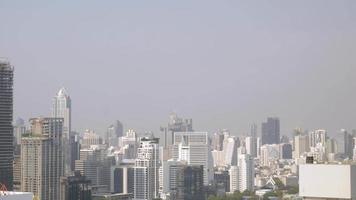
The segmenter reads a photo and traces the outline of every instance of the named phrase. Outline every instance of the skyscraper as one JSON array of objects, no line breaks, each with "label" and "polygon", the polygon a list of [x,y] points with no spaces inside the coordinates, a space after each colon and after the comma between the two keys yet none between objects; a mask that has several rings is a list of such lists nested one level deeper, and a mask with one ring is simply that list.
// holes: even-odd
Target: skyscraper
[{"label": "skyscraper", "polygon": [[137,159],[135,160],[134,175],[134,199],[141,200],[147,200],[155,198],[158,198],[159,192],[159,173],[160,163],[159,142],[159,138],[147,137],[142,137],[140,143],[140,145],[137,151]]},{"label": "skyscraper", "polygon": [[174,142],[174,133],[177,132],[193,131],[193,124],[192,119],[185,119],[178,117],[176,113],[172,113],[169,117],[168,129],[170,132],[170,134],[168,136],[166,132],[165,135],[165,142],[167,142],[167,145],[172,145]]},{"label": "skyscraper", "polygon": [[238,164],[239,174],[238,172],[239,178],[239,182],[238,187],[239,185],[239,191],[242,192],[246,190],[252,191],[254,188],[254,161],[252,157],[250,155],[246,154],[240,154],[242,155],[238,155]]},{"label": "skyscraper", "polygon": [[69,139],[69,135],[71,132],[71,99],[66,90],[64,89],[66,88],[61,88],[53,99],[52,116],[52,117],[59,118],[63,118],[63,138],[68,139]]},{"label": "skyscraper", "polygon": [[71,168],[75,165],[72,163],[71,154],[70,136],[71,132],[71,99],[67,92],[65,88],[61,88],[53,99],[52,116],[52,117],[57,118],[63,118],[63,138],[62,145],[63,149],[64,167],[65,173],[68,174],[74,169]]},{"label": "skyscraper", "polygon": [[340,131],[343,135],[344,142],[343,140],[344,146],[344,154],[347,158],[352,159],[353,157],[353,153],[354,143],[352,134],[348,133],[345,129],[343,129]]},{"label": "skyscraper", "polygon": [[0,63],[0,116],[0,183],[4,184],[9,190],[13,190],[13,153],[13,128],[12,124],[13,116],[13,68],[9,62],[1,60]]},{"label": "skyscraper", "polygon": [[279,118],[275,118],[269,117],[268,119],[267,117],[267,122],[262,123],[262,129],[261,127],[262,135],[262,145],[267,144],[279,144],[280,142],[280,123]]},{"label": "skyscraper", "polygon": [[21,187],[21,191],[28,192],[33,192],[35,196],[42,200],[59,200],[60,190],[60,178],[63,174],[63,167],[62,150],[63,118],[34,118],[30,119],[31,131],[29,134],[22,137],[21,164],[21,172],[22,176]]},{"label": "skyscraper", "polygon": [[307,152],[309,152],[309,139],[308,135],[297,135],[295,136],[294,137],[294,158],[300,158],[301,155]]},{"label": "skyscraper", "polygon": [[177,195],[176,200],[203,200],[205,199],[203,179],[203,166],[184,166],[184,167],[178,170],[177,177]]},{"label": "skyscraper", "polygon": [[207,132],[176,132],[174,135],[173,155],[173,159],[176,160],[186,161],[188,165],[202,165],[204,173],[204,184],[207,185],[212,181],[213,177],[213,164],[211,152],[209,148],[209,143],[208,136]]},{"label": "skyscraper", "polygon": [[21,139],[22,133],[23,135],[26,131],[26,128],[24,120],[20,118],[18,118],[14,124],[14,133],[15,141],[15,145],[20,145],[21,143]]},{"label": "skyscraper", "polygon": [[123,125],[118,119],[116,122],[108,127],[106,135],[106,143],[107,145],[117,147],[118,145],[118,139],[119,137],[123,137]]}]

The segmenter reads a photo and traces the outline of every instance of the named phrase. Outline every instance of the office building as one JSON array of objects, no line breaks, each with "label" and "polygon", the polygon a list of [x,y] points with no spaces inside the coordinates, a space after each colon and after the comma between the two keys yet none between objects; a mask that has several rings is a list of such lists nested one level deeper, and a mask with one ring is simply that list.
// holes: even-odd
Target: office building
[{"label": "office building", "polygon": [[177,174],[177,193],[176,200],[204,200],[205,198],[203,179],[203,166],[190,166],[188,165],[179,170]]},{"label": "office building", "polygon": [[160,160],[159,139],[152,137],[144,137],[140,139],[140,144],[137,151],[137,157],[135,161],[134,174],[134,199],[141,200],[147,200],[159,197],[159,170],[161,165]]},{"label": "office building", "polygon": [[212,155],[209,147],[208,132],[175,132],[174,136],[173,155],[174,160],[186,161],[188,165],[194,165],[203,166],[204,176],[204,184],[207,185],[212,181],[213,177],[213,164]]},{"label": "office building", "polygon": [[344,154],[347,158],[352,159],[353,157],[353,152],[354,144],[353,135],[349,133],[344,129],[343,128],[340,132],[342,133],[343,137],[344,150],[343,151]]},{"label": "office building", "polygon": [[230,178],[229,171],[225,170],[219,170],[214,172],[214,185],[216,186],[217,190],[223,194],[230,191]]},{"label": "office building", "polygon": [[173,144],[174,142],[174,133],[177,132],[189,132],[193,131],[193,124],[192,119],[185,119],[178,117],[176,113],[171,113],[169,117],[168,129],[169,133],[166,133],[165,136],[165,147],[167,147]]},{"label": "office building", "polygon": [[71,155],[71,151],[70,148],[71,148],[69,140],[70,140],[71,126],[71,99],[67,92],[66,92],[65,88],[61,88],[58,92],[54,97],[53,99],[52,112],[52,117],[55,118],[62,118],[63,120],[63,136],[62,140],[64,165],[64,169],[66,174],[70,174],[73,169],[74,163],[72,163]]},{"label": "office building", "polygon": [[113,166],[111,169],[111,190],[110,188],[111,193],[118,193],[129,194],[127,193],[133,194],[134,192],[134,172],[133,165],[129,164],[121,164],[118,166]]},{"label": "office building", "polygon": [[279,144],[280,142],[280,123],[279,118],[275,118],[269,117],[268,119],[267,117],[267,122],[262,123],[261,131],[262,141],[262,145],[267,144]]},{"label": "office building", "polygon": [[60,186],[60,200],[91,200],[91,195],[90,181],[80,174],[80,172],[74,172],[76,173],[72,176],[66,177],[61,177]]},{"label": "office building", "polygon": [[162,174],[160,186],[161,190],[160,192],[162,197],[163,196],[168,196],[172,199],[175,199],[177,195],[177,175],[179,170],[186,166],[186,162],[181,161],[177,161],[170,159],[172,160],[165,161],[164,160],[161,168]]},{"label": "office building", "polygon": [[59,200],[60,192],[60,177],[64,174],[63,167],[62,149],[63,119],[61,118],[32,118],[30,121],[31,129],[29,134],[22,137],[21,146],[22,147],[21,154],[21,191],[26,192],[33,192],[35,196],[42,200]]},{"label": "office building", "polygon": [[308,135],[303,135],[299,134],[295,136],[294,137],[294,158],[299,158],[305,153],[310,151],[309,140],[309,139]]},{"label": "office building", "polygon": [[15,145],[21,145],[21,138],[24,133],[25,135],[26,129],[26,128],[24,120],[20,118],[18,118],[14,124],[14,133],[15,141]]},{"label": "office building", "polygon": [[0,60],[0,113],[0,183],[4,184],[9,190],[13,190],[13,157],[14,153],[13,148],[13,140],[14,140],[12,123],[13,117],[13,73],[14,69],[9,62],[4,60]]},{"label": "office building", "polygon": [[249,136],[245,138],[246,153],[250,155],[255,158],[256,156],[257,158],[257,139],[258,138]]},{"label": "office building", "polygon": [[106,144],[109,146],[118,147],[118,139],[119,137],[123,137],[123,124],[119,121],[117,120],[116,122],[108,127],[106,135]]},{"label": "office building", "polygon": [[250,155],[246,154],[241,154],[239,155],[238,156],[238,164],[239,174],[238,172],[239,177],[239,181],[238,188],[239,186],[239,191],[242,192],[246,190],[253,191],[254,189],[254,180],[255,176],[254,171],[254,161],[252,157]]},{"label": "office building", "polygon": [[281,143],[280,146],[280,151],[279,149],[280,154],[280,158],[283,159],[292,159],[293,157],[293,152],[292,145],[288,143]]},{"label": "office building", "polygon": [[103,141],[101,137],[92,130],[86,129],[83,135],[83,137],[81,143],[81,148],[90,148],[91,145],[99,145],[103,144]]},{"label": "office building", "polygon": [[325,147],[327,137],[327,133],[326,130],[318,129],[320,130],[311,131],[309,134],[309,144],[311,148],[313,147],[317,147],[319,143],[320,145],[318,146],[322,146]]},{"label": "office building", "polygon": [[231,166],[229,170],[229,174],[230,178],[229,183],[230,181],[230,193],[232,193],[239,190],[239,170],[238,166]]},{"label": "office building", "polygon": [[70,161],[71,166],[71,170],[74,171],[75,169],[75,160],[79,160],[80,158],[80,145],[79,134],[75,132],[72,132],[69,139],[70,151],[71,156],[70,154],[71,163]]}]

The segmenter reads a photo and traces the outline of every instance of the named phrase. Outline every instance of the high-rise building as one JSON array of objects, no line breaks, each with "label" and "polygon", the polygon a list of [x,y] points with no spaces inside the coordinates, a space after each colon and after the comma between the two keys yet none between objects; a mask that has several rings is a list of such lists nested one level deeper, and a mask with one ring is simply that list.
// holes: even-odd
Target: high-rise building
[{"label": "high-rise building", "polygon": [[242,192],[246,190],[253,191],[254,189],[254,180],[255,176],[254,171],[254,161],[252,157],[250,155],[246,154],[241,154],[239,155],[238,156],[238,162],[239,174],[238,172],[239,178],[239,182],[238,187],[239,185],[239,191]]},{"label": "high-rise building", "polygon": [[249,136],[256,138],[257,138],[257,125],[255,124],[251,124],[250,128],[250,132]]},{"label": "high-rise building", "polygon": [[160,186],[161,188],[160,194],[161,192],[161,196],[165,195],[170,196],[171,199],[175,199],[177,195],[177,177],[178,171],[182,169],[185,165],[186,167],[186,162],[179,161],[175,161],[171,159],[171,160],[165,161],[164,160],[161,168],[162,174]]},{"label": "high-rise building", "polygon": [[[89,149],[80,149],[80,160],[75,160],[75,171],[78,171],[89,180],[91,181],[91,186],[100,187],[103,192],[110,192],[110,174],[111,168],[114,164],[114,157],[111,156],[107,156],[107,151],[104,149],[97,146],[93,146]],[[93,191],[94,194],[94,188]]]},{"label": "high-rise building", "polygon": [[212,181],[213,177],[213,164],[212,155],[209,147],[208,132],[177,132],[174,134],[173,157],[174,160],[186,161],[188,165],[202,165],[204,173],[204,184],[207,185]]},{"label": "high-rise building", "polygon": [[20,118],[18,118],[14,124],[14,133],[15,141],[15,145],[21,145],[21,136],[26,133],[26,128],[24,120]]},{"label": "high-rise building", "polygon": [[217,190],[223,194],[230,191],[230,178],[229,171],[221,169],[214,172],[214,185],[216,186]]},{"label": "high-rise building", "polygon": [[86,130],[83,135],[83,137],[81,143],[81,148],[85,149],[86,148],[90,148],[91,145],[99,145],[103,144],[103,141],[101,137],[96,133],[92,130]]},{"label": "high-rise building", "polygon": [[13,125],[12,127],[13,114],[13,68],[8,61],[0,60],[0,113],[0,183],[4,184],[9,190],[13,189],[13,153]]},{"label": "high-rise building", "polygon": [[21,191],[21,156],[19,155],[14,155],[13,173],[13,191]]},{"label": "high-rise building", "polygon": [[75,160],[79,160],[80,151],[80,147],[79,134],[75,132],[72,132],[69,139],[70,151],[71,157],[70,155],[71,163],[71,170],[74,171],[75,167]]},{"label": "high-rise building", "polygon": [[311,131],[309,134],[309,143],[310,147],[317,147],[318,145],[319,144],[324,147],[325,147],[327,137],[327,133],[326,130],[324,130],[318,129],[320,130]]},{"label": "high-rise building", "polygon": [[60,186],[60,200],[91,200],[91,194],[90,181],[80,174],[80,172],[74,172],[76,173],[72,176],[66,177],[61,177]]},{"label": "high-rise building", "polygon": [[21,191],[28,192],[33,192],[35,196],[42,200],[59,200],[60,194],[60,178],[63,174],[62,142],[63,126],[63,118],[30,118],[31,129],[30,134],[22,136],[21,147],[22,145],[21,156]]},{"label": "high-rise building", "polygon": [[245,138],[245,142],[246,150],[247,154],[251,155],[253,157],[257,157],[257,139],[256,137],[252,137],[250,136]]},{"label": "high-rise building", "polygon": [[225,136],[223,148],[224,162],[224,164],[229,166],[233,165],[237,165],[237,149],[238,147],[237,142],[235,137],[231,136]]},{"label": "high-rise building", "polygon": [[61,88],[53,99],[52,113],[52,117],[59,118],[63,118],[63,138],[68,140],[71,132],[71,99],[67,92],[65,88]]},{"label": "high-rise building", "polygon": [[174,133],[177,132],[189,132],[193,131],[193,124],[192,119],[185,119],[178,117],[176,113],[172,113],[169,117],[168,130],[170,133],[168,136],[166,133],[165,138],[165,142],[167,142],[167,146],[172,145],[174,142]]},{"label": "high-rise building", "polygon": [[292,159],[293,157],[293,152],[292,145],[289,143],[283,143],[281,144],[280,145],[280,158],[283,159]]},{"label": "high-rise building", "polygon": [[232,193],[239,190],[239,170],[238,166],[231,166],[229,170],[230,182],[230,192]]},{"label": "high-rise building", "polygon": [[262,123],[262,130],[261,128],[262,134],[262,145],[267,144],[279,144],[280,142],[280,123],[279,118],[275,118],[269,117],[268,119],[267,117],[267,122]]},{"label": "high-rise building", "polygon": [[309,152],[310,148],[309,143],[309,139],[308,135],[303,135],[299,134],[294,136],[294,158],[300,158],[304,153]]},{"label": "high-rise building", "polygon": [[70,136],[71,132],[71,99],[67,92],[66,92],[65,88],[61,88],[58,92],[54,97],[53,99],[52,112],[52,117],[55,118],[62,118],[63,120],[63,132],[62,145],[63,149],[64,169],[66,174],[70,174],[73,169],[74,163],[72,163],[71,154]]},{"label": "high-rise building", "polygon": [[144,137],[141,138],[139,147],[137,151],[137,157],[135,161],[134,174],[134,199],[141,200],[147,200],[159,197],[159,170],[161,165],[160,160],[159,139],[152,137]]},{"label": "high-rise building", "polygon": [[217,132],[216,134],[215,132],[212,138],[212,150],[222,151],[223,149],[224,134],[220,132]]},{"label": "high-rise building", "polygon": [[110,192],[113,193],[120,193],[129,194],[127,193],[133,194],[134,190],[134,170],[133,166],[129,165],[122,165],[118,166],[115,166],[111,168],[111,188]]},{"label": "high-rise building", "polygon": [[353,157],[353,153],[354,143],[352,134],[348,133],[345,129],[343,129],[340,131],[343,135],[344,142],[343,140],[344,146],[344,154],[347,158],[352,159]]},{"label": "high-rise building", "polygon": [[205,198],[203,179],[203,166],[190,166],[188,165],[178,170],[177,177],[177,193],[176,200],[204,200]]},{"label": "high-rise building", "polygon": [[118,145],[118,139],[119,137],[123,137],[123,125],[118,119],[116,122],[108,127],[106,135],[106,143],[107,145],[117,147]]}]

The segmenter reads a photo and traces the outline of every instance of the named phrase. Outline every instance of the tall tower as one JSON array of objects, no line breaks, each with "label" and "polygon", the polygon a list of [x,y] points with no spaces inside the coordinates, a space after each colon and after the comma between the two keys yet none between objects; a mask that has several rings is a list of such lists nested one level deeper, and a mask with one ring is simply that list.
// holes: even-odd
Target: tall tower
[{"label": "tall tower", "polygon": [[70,138],[71,130],[71,99],[67,92],[66,92],[65,88],[61,88],[53,99],[52,116],[52,117],[57,118],[63,118],[63,148],[64,170],[66,174],[70,174],[70,173],[73,169],[74,164],[72,163],[71,154]]},{"label": "tall tower", "polygon": [[13,116],[13,68],[8,61],[0,61],[0,182],[6,186],[9,191],[13,189],[13,143],[13,128],[12,124]]},{"label": "tall tower", "polygon": [[246,154],[240,154],[242,155],[238,155],[239,181],[239,185],[238,183],[239,189],[239,191],[242,192],[246,190],[252,191],[254,188],[254,161],[252,157],[250,155]]},{"label": "tall tower", "polygon": [[262,139],[262,145],[265,144],[279,144],[280,142],[280,123],[279,118],[275,118],[269,117],[268,119],[267,117],[267,122],[262,123],[262,128],[261,126],[262,135],[261,133]]},{"label": "tall tower", "polygon": [[69,139],[69,135],[71,131],[71,99],[67,92],[66,92],[65,88],[61,88],[54,98],[53,97],[52,117],[58,118],[62,118],[64,119],[63,126],[63,138],[65,139]]},{"label": "tall tower", "polygon": [[140,145],[137,151],[137,159],[135,160],[134,175],[134,199],[146,200],[158,198],[159,192],[159,172],[160,164],[159,139],[151,137],[142,137],[141,140]]},{"label": "tall tower", "polygon": [[21,147],[22,145],[21,158],[21,191],[28,192],[33,192],[35,196],[42,200],[59,200],[60,190],[60,178],[63,174],[62,146],[63,120],[62,118],[34,118],[30,119],[31,129],[30,134],[22,136]]}]

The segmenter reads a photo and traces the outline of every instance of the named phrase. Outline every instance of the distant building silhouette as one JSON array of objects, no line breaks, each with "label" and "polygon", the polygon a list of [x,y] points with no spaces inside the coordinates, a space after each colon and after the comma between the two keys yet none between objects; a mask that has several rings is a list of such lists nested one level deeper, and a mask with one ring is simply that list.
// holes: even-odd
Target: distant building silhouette
[{"label": "distant building silhouette", "polygon": [[262,135],[262,145],[267,144],[279,144],[280,142],[280,123],[279,118],[275,118],[269,117],[268,119],[267,117],[267,122],[262,123],[262,129],[261,127]]}]

